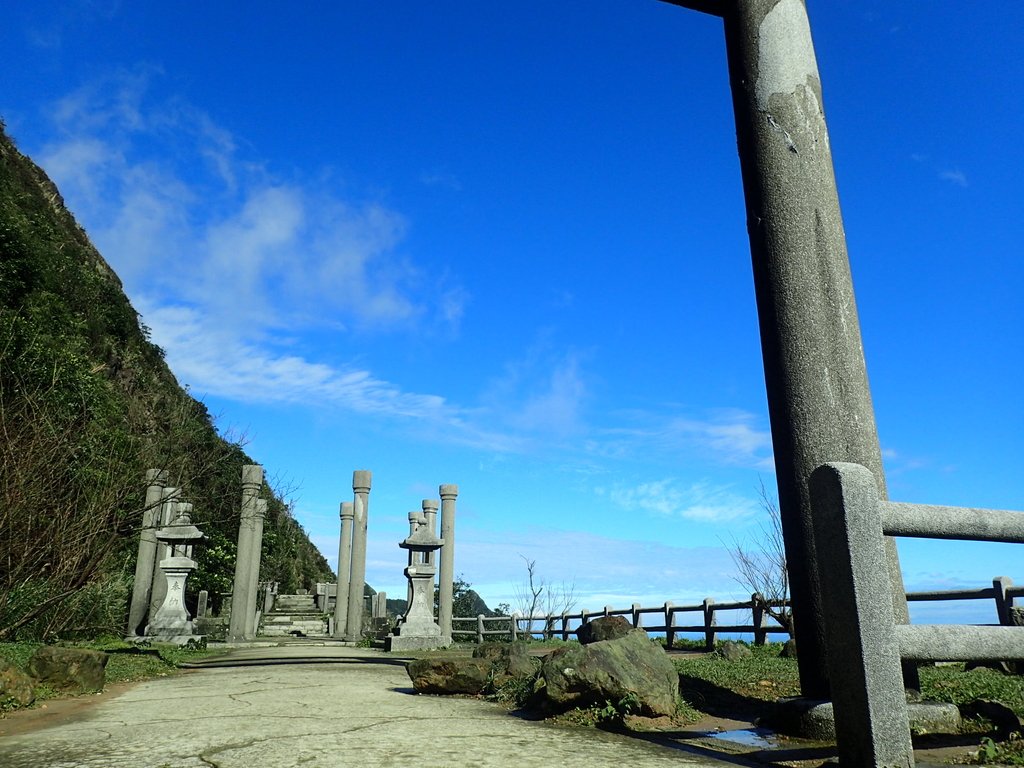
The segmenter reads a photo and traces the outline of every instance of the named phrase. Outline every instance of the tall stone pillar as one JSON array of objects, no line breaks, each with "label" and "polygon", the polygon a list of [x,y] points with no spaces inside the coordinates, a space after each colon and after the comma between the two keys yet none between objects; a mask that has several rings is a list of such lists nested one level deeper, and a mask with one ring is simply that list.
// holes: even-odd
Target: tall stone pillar
[{"label": "tall stone pillar", "polygon": [[147,484],[133,586],[126,636],[130,639],[137,636],[147,617],[157,550],[156,530],[159,526],[153,522],[159,517],[162,490],[167,480],[167,472],[159,469],[151,469],[146,472]]},{"label": "tall stone pillar", "polygon": [[[439,506],[439,500],[424,499],[421,504],[423,517],[427,532],[431,536],[437,536],[437,518]],[[437,564],[437,551],[426,552],[426,562],[436,568]]]},{"label": "tall stone pillar", "polygon": [[228,639],[235,642],[246,639],[247,620],[246,616],[250,602],[248,593],[250,589],[254,539],[256,527],[257,501],[263,479],[263,468],[258,465],[242,465],[242,492],[239,529],[232,597],[232,604],[229,622]]},{"label": "tall stone pillar", "polygon": [[[799,649],[801,691],[809,698],[828,698],[822,611],[816,586],[819,565],[815,554],[808,477],[816,467],[827,462],[853,462],[867,467],[877,479],[884,499],[886,490],[824,112],[821,85],[804,0],[722,0],[725,33],[746,207],[782,522]],[[906,601],[894,545],[890,539],[888,560],[897,622],[906,621]]]},{"label": "tall stone pillar", "polygon": [[[167,544],[158,540],[154,557],[152,583],[150,594],[149,613],[150,621],[163,604],[167,591],[167,582],[166,575],[160,567],[161,561],[170,555]],[[171,525],[176,517],[177,506],[181,499],[180,494],[180,488],[165,486],[161,491],[161,501],[159,507],[154,510],[153,525],[161,528]]]},{"label": "tall stone pillar", "polygon": [[268,505],[267,499],[257,498],[255,504],[251,553],[251,559],[248,576],[249,582],[247,592],[245,639],[255,639],[257,632],[256,619],[262,549],[262,542],[264,523]]},{"label": "tall stone pillar", "polygon": [[344,639],[347,634],[347,625],[348,605],[351,575],[354,512],[354,502],[341,502],[339,511],[341,523],[338,562],[338,576],[334,617],[334,629],[333,636],[338,639]]},{"label": "tall stone pillar", "polygon": [[357,643],[362,636],[364,605],[364,587],[365,583],[368,498],[371,486],[372,475],[370,471],[358,470],[353,473],[353,482],[354,502],[353,537],[349,592],[348,612],[346,618],[346,640]]},{"label": "tall stone pillar", "polygon": [[454,574],[455,530],[456,499],[459,490],[456,484],[444,484],[439,487],[439,494],[441,498],[441,517],[440,538],[445,542],[441,548],[438,580],[439,596],[438,623],[441,629],[443,639],[450,644],[452,640],[453,596]]}]

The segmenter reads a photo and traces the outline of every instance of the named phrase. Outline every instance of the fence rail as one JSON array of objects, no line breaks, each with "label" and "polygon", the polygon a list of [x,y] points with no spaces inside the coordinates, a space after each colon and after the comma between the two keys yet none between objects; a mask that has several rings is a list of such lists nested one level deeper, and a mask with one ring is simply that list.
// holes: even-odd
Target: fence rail
[{"label": "fence rail", "polygon": [[[560,638],[564,641],[577,636],[581,627],[596,618],[611,616],[624,616],[635,626],[652,634],[664,634],[669,648],[679,634],[704,634],[706,649],[713,649],[719,633],[751,634],[756,645],[765,644],[768,634],[788,634],[788,630],[770,617],[767,608],[789,607],[789,601],[770,601],[754,594],[750,600],[717,603],[713,598],[706,598],[698,605],[676,605],[669,600],[662,605],[645,607],[635,603],[626,609],[607,606],[597,611],[582,610],[574,613],[527,616],[512,615],[500,616],[453,617],[453,623],[472,624],[472,628],[452,630],[453,636],[474,637],[479,644],[489,637],[507,637],[513,640],[523,637]],[[1014,598],[1024,598],[1024,586],[1015,586],[1008,577],[996,577],[991,587],[972,589],[908,592],[905,597],[911,602],[987,599],[994,601],[999,625],[1009,625]],[[715,615],[718,611],[750,610],[752,619],[751,624],[719,624]],[[687,613],[700,613],[701,623],[679,624],[676,616]],[[655,613],[662,623],[645,624],[642,617]],[[488,629],[488,625],[501,627]]]}]

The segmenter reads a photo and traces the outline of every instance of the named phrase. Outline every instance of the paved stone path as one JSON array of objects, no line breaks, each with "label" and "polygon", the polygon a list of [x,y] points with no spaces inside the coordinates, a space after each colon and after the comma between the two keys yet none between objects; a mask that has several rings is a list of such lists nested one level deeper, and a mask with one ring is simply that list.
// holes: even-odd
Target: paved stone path
[{"label": "paved stone path", "polygon": [[11,768],[335,768],[339,766],[404,766],[478,768],[513,766],[520,768],[585,765],[589,768],[679,768],[736,764],[648,743],[633,738],[586,729],[567,729],[519,719],[496,705],[476,700],[414,695],[402,663],[374,650],[336,647],[282,649],[248,649],[232,654],[234,661],[263,665],[206,668],[138,684],[120,696],[90,706],[78,720],[0,739],[0,766]]}]

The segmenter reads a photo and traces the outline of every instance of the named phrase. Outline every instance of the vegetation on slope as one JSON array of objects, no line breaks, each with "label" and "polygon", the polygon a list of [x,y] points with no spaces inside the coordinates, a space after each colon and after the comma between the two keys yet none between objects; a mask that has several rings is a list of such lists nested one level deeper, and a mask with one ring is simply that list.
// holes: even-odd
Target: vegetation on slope
[{"label": "vegetation on slope", "polygon": [[[0,126],[0,640],[82,636],[123,629],[142,515],[145,469],[162,467],[194,505],[193,521],[210,537],[199,557],[200,567],[189,581],[189,594],[208,589],[216,606],[231,587],[238,524],[241,465],[253,462],[238,443],[220,437],[205,406],[191,397],[178,384],[122,290],[121,283],[64,206],[61,195],[45,173],[17,150]],[[279,581],[284,592],[331,578],[329,567],[275,493],[263,491],[269,500],[262,579]]]}]

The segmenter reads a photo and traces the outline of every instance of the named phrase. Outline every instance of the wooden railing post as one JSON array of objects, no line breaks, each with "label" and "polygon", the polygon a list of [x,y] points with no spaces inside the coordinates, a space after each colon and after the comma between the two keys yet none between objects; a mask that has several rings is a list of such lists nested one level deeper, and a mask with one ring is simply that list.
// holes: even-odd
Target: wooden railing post
[{"label": "wooden railing post", "polygon": [[561,635],[563,641],[569,641],[569,631],[568,627],[569,621],[568,616],[566,611],[563,611],[561,617]]},{"label": "wooden railing post", "polygon": [[767,633],[765,629],[766,621],[765,598],[759,593],[753,593],[751,596],[752,614],[754,631],[754,643],[759,646],[764,645],[767,637]]},{"label": "wooden railing post", "polygon": [[481,645],[484,641],[484,614],[478,614],[477,619],[477,643]]},{"label": "wooden railing post", "polygon": [[675,639],[675,632],[674,627],[675,619],[675,615],[672,610],[673,604],[670,600],[664,603],[664,614],[665,618],[664,625],[666,628],[666,649],[672,649]]},{"label": "wooden railing post", "polygon": [[1011,617],[1011,610],[1013,598],[1008,596],[1007,591],[1014,585],[1010,578],[1004,576],[1000,576],[993,579],[993,586],[994,596],[999,624],[1003,626],[1009,626],[1012,624]]},{"label": "wooden railing post", "polygon": [[705,634],[705,650],[709,652],[715,650],[716,638],[714,627],[717,622],[714,611],[714,598],[707,597],[702,601],[702,606]]},{"label": "wooden railing post", "polygon": [[638,603],[633,603],[631,607],[632,615],[632,624],[634,628],[640,627],[640,622],[641,612],[640,614],[641,605]]}]

